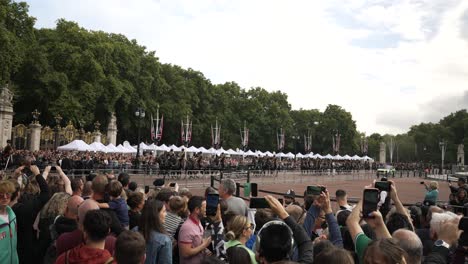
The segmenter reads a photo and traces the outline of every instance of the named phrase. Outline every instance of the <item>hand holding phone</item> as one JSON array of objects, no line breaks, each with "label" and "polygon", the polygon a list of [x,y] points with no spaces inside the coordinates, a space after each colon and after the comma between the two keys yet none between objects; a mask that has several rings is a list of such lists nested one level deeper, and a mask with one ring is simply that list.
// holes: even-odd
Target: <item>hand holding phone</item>
[{"label": "hand holding phone", "polygon": [[375,211],[377,211],[378,207],[379,197],[379,190],[377,189],[365,189],[363,195],[363,205],[362,210],[363,218],[372,218],[371,213]]},{"label": "hand holding phone", "polygon": [[269,204],[265,198],[253,197],[250,200],[249,207],[252,208],[262,209],[265,208],[270,208]]},{"label": "hand holding phone", "polygon": [[383,191],[390,192],[391,188],[391,182],[387,181],[377,181],[376,183],[375,181],[374,187],[378,189],[379,191]]},{"label": "hand holding phone", "polygon": [[219,194],[208,194],[206,200],[206,215],[209,216],[214,216],[216,215],[219,202]]},{"label": "hand holding phone", "polygon": [[320,195],[322,192],[326,192],[326,187],[322,186],[307,186],[306,194],[309,195]]}]

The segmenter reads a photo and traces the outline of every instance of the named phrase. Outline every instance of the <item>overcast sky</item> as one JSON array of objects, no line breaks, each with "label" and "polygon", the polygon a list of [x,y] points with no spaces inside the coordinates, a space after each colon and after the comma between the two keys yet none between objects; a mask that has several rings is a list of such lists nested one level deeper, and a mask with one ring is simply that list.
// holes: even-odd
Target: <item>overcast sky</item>
[{"label": "overcast sky", "polygon": [[406,133],[411,125],[431,121],[436,122],[451,112],[468,107],[468,0],[377,0],[369,1],[347,0],[300,1],[212,0],[133,0],[29,0],[30,14],[37,18],[36,27],[53,27],[59,18],[78,22],[84,28],[109,32],[121,33],[156,52],[162,62],[175,64],[200,71],[214,83],[237,82],[244,88],[260,86],[270,91],[279,90],[287,93],[293,109],[307,109],[316,108],[323,111],[328,104],[337,104],[351,112],[359,130],[368,133]]}]

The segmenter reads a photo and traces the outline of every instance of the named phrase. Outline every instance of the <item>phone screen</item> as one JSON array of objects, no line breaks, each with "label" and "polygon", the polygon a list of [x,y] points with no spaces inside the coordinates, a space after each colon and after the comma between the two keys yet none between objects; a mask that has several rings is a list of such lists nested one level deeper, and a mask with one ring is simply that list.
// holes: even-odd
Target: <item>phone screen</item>
[{"label": "phone screen", "polygon": [[377,205],[379,201],[379,190],[375,189],[366,189],[364,190],[363,209],[363,216],[364,218],[368,218],[370,213],[377,211]]},{"label": "phone screen", "polygon": [[379,182],[375,182],[375,186],[373,186],[381,191],[384,191],[389,192],[391,188],[390,185],[391,183],[387,181],[377,181]]},{"label": "phone screen", "polygon": [[268,203],[265,198],[261,198],[253,197],[250,200],[249,208],[270,208],[269,204]]},{"label": "phone screen", "polygon": [[168,185],[171,187],[175,187],[176,184],[173,182]]},{"label": "phone screen", "polygon": [[219,195],[217,194],[208,194],[206,200],[206,212],[207,216],[215,216],[216,214],[217,209],[219,201]]},{"label": "phone screen", "polygon": [[322,190],[322,188],[318,186],[307,186],[307,195],[320,195]]},{"label": "phone screen", "polygon": [[145,187],[145,194],[147,194],[149,192],[150,188],[147,184]]},{"label": "phone screen", "polygon": [[257,183],[252,183],[250,184],[251,188],[251,196],[253,197],[257,197],[258,195],[258,187]]},{"label": "phone screen", "polygon": [[278,201],[282,204],[284,205],[284,199],[283,198],[279,198]]}]

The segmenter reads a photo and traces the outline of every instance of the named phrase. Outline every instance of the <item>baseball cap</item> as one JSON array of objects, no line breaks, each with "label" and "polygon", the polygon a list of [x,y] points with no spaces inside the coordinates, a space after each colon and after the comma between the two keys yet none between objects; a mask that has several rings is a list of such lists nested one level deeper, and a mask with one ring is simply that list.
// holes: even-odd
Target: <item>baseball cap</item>
[{"label": "baseball cap", "polygon": [[284,197],[295,198],[295,194],[294,190],[290,189],[285,193]]}]

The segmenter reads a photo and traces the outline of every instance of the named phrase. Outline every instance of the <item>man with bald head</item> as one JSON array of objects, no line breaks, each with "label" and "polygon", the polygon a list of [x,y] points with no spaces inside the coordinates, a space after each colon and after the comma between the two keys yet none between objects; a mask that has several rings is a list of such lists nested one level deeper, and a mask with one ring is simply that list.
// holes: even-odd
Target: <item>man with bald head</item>
[{"label": "man with bald head", "polygon": [[[82,202],[79,206],[77,211],[78,221],[78,229],[74,230],[75,231],[65,233],[59,236],[56,242],[56,246],[57,256],[58,256],[70,249],[71,249],[83,243],[84,243],[83,230],[83,222],[85,218],[87,212],[93,210],[99,210],[98,203],[93,200],[89,199]],[[114,252],[116,238],[112,235],[106,237],[105,243],[105,247],[112,255]]]},{"label": "man with bald head", "polygon": [[396,240],[398,244],[405,252],[405,258],[407,263],[421,263],[423,255],[423,245],[419,237],[413,232],[409,230],[403,229],[398,229],[393,233],[392,237]]},{"label": "man with bald head", "polygon": [[62,234],[67,232],[71,232],[77,229],[78,227],[77,221],[78,217],[78,209],[79,205],[83,202],[83,198],[75,195],[70,198],[67,204],[64,215],[62,215],[55,219],[53,226],[51,230],[52,238],[54,240],[58,238]]},{"label": "man with bald head", "polygon": [[[106,197],[106,186],[110,183],[105,175],[97,175],[92,181],[92,190],[93,192],[92,199],[98,203],[109,203],[108,194]],[[109,208],[102,208],[103,211],[107,212],[111,220],[111,232],[118,236],[124,229],[119,220],[115,211]]]}]

